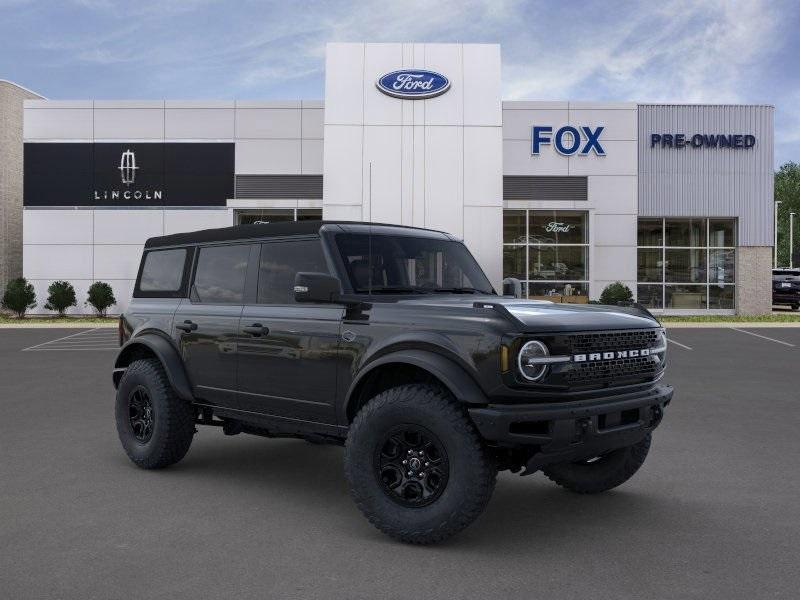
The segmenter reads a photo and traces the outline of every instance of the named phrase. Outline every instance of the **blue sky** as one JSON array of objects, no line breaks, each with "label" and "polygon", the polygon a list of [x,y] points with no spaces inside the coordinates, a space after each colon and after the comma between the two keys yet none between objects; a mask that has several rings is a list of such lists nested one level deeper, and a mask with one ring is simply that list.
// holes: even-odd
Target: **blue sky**
[{"label": "blue sky", "polygon": [[52,99],[94,98],[101,99],[152,98],[187,99],[315,99],[324,97],[324,47],[327,41],[433,41],[496,42],[502,45],[504,99],[545,99],[663,101],[716,103],[765,102],[776,106],[776,165],[789,160],[800,161],[800,4],[795,0],[603,2],[475,0],[340,2],[277,2],[186,0],[180,2],[141,0],[114,2],[107,0],[52,1],[0,0],[0,78],[12,80]]}]

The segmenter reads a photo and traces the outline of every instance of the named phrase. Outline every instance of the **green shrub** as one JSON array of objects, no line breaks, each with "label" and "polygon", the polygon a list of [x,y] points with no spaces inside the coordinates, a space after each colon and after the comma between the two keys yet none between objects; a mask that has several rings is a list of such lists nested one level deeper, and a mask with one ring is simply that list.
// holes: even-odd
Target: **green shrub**
[{"label": "green shrub", "polygon": [[108,309],[116,303],[112,288],[108,283],[98,281],[94,283],[89,287],[88,292],[87,303],[93,307],[99,316],[105,317]]},{"label": "green shrub", "polygon": [[75,290],[71,283],[64,281],[54,281],[48,288],[48,298],[44,308],[58,312],[59,317],[63,317],[67,309],[77,304]]},{"label": "green shrub", "polygon": [[4,308],[13,312],[20,318],[24,318],[26,311],[36,306],[36,295],[32,284],[28,283],[25,278],[21,277],[9,282],[4,293],[0,304]]},{"label": "green shrub", "polygon": [[617,281],[607,286],[600,295],[600,304],[613,305],[617,305],[621,302],[625,303],[632,302],[633,298],[633,294],[629,288],[621,282]]}]

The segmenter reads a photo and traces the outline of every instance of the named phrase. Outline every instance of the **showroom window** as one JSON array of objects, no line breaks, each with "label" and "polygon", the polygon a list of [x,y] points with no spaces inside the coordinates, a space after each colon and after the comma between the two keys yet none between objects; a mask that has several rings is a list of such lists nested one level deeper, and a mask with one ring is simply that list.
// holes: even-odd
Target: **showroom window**
[{"label": "showroom window", "polygon": [[548,297],[562,301],[583,303],[588,302],[589,279],[588,256],[589,252],[588,213],[583,211],[525,210],[505,210],[503,232],[503,261],[504,277],[514,277],[523,281],[523,294],[530,298]]},{"label": "showroom window", "polygon": [[707,310],[733,310],[735,306],[735,265],[736,219],[658,218],[639,218],[638,223],[638,280],[637,291],[638,301],[650,309]]},{"label": "showroom window", "polygon": [[268,209],[259,209],[237,210],[235,220],[237,225],[261,223],[312,220],[322,220],[322,208],[302,209],[293,208],[285,209]]}]

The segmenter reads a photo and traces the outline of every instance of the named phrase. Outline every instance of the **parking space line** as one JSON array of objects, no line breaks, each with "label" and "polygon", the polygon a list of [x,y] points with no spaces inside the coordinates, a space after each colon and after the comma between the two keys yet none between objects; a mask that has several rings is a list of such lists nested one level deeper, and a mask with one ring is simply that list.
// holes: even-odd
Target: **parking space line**
[{"label": "parking space line", "polygon": [[730,327],[730,329],[753,336],[773,342],[784,345],[790,347],[796,347],[794,344],[762,335],[734,327]]},{"label": "parking space line", "polygon": [[82,350],[118,350],[118,345],[115,331],[102,328],[94,328],[38,344],[22,349],[22,351],[59,351]]},{"label": "parking space line", "polygon": [[670,338],[667,338],[667,341],[680,347],[687,350],[691,351],[694,349],[691,347],[676,341]]}]

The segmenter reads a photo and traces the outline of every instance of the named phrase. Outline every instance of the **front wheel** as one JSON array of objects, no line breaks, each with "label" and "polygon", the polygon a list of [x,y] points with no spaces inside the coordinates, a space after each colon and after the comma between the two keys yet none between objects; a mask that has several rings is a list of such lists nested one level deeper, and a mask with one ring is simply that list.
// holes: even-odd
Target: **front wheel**
[{"label": "front wheel", "polygon": [[603,455],[580,461],[554,464],[543,468],[543,473],[551,480],[557,484],[573,492],[584,494],[590,494],[604,492],[620,485],[632,477],[639,469],[647,456],[651,443],[651,433],[639,442],[627,447],[617,449]]},{"label": "front wheel", "polygon": [[407,543],[428,544],[441,541],[464,529],[482,513],[492,494],[496,478],[496,467],[463,408],[444,390],[433,385],[414,384],[396,387],[374,397],[360,411],[350,428],[345,449],[345,471],[355,503],[373,525],[390,536]]}]

